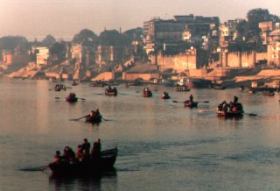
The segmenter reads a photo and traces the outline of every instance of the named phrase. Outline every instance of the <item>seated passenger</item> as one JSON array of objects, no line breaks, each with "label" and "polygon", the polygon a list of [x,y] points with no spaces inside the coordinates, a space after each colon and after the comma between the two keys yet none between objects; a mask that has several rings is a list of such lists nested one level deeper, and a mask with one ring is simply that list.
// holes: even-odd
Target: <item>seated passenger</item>
[{"label": "seated passenger", "polygon": [[92,153],[91,154],[94,159],[98,159],[100,157],[101,153],[101,141],[99,138],[98,141],[94,142],[93,145]]},{"label": "seated passenger", "polygon": [[90,150],[90,144],[86,138],[85,137],[84,142],[82,145],[82,149],[85,156],[89,156]]},{"label": "seated passenger", "polygon": [[60,151],[56,151],[56,152],[53,159],[53,163],[57,164],[61,162],[62,162],[62,157],[60,153]]},{"label": "seated passenger", "polygon": [[80,162],[83,161],[84,157],[82,145],[78,145],[77,152],[76,156],[78,161]]}]

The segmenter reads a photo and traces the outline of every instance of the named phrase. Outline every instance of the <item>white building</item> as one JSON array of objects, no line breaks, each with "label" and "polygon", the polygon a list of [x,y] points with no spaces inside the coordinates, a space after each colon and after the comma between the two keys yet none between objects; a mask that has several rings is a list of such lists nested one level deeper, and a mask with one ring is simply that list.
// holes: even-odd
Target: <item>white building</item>
[{"label": "white building", "polygon": [[36,61],[37,65],[47,65],[49,57],[49,49],[46,47],[37,47],[35,48],[36,54]]}]

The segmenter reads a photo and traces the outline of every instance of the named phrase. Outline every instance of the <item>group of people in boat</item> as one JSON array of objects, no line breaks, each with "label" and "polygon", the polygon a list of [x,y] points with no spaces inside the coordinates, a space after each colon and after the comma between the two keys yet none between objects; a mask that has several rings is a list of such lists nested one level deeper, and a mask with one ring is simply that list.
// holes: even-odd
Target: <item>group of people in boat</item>
[{"label": "group of people in boat", "polygon": [[170,97],[168,93],[164,91],[161,97],[163,99],[170,99]]},{"label": "group of people in boat", "polygon": [[145,88],[144,88],[143,92],[143,96],[146,97],[151,97],[152,95],[152,91],[147,87]]},{"label": "group of people in boat", "polygon": [[192,93],[189,97],[189,100],[187,100],[184,102],[184,106],[187,107],[188,107],[192,108],[197,107],[198,103],[199,102],[195,102]]},{"label": "group of people in boat", "polygon": [[86,114],[85,120],[86,118],[86,122],[93,123],[100,123],[102,119],[102,116],[98,108],[96,110],[92,110],[87,116]]},{"label": "group of people in boat", "polygon": [[75,93],[71,93],[66,97],[66,101],[73,103],[73,102],[77,102],[78,100],[78,99]]},{"label": "group of people in boat", "polygon": [[53,162],[50,164],[59,164],[63,163],[68,164],[73,164],[90,160],[97,160],[100,158],[101,150],[101,141],[99,138],[95,143],[94,141],[93,146],[91,150],[91,146],[87,139],[85,138],[82,144],[77,145],[77,149],[76,154],[71,147],[67,146],[65,146],[63,151],[63,155],[61,155],[61,153],[58,149],[56,152],[54,156]]},{"label": "group of people in boat", "polygon": [[113,87],[113,88],[109,85],[107,89],[106,87],[105,94],[106,95],[111,95],[116,96],[118,92],[116,87]]},{"label": "group of people in boat", "polygon": [[57,91],[66,90],[66,89],[65,85],[61,84],[56,84],[54,88],[56,92]]},{"label": "group of people in boat", "polygon": [[233,101],[232,101],[228,103],[225,101],[223,101],[223,102],[219,104],[218,108],[218,112],[231,113],[238,113],[242,114],[243,112],[243,108],[242,104],[238,102],[238,98],[239,97],[235,96],[234,97]]}]

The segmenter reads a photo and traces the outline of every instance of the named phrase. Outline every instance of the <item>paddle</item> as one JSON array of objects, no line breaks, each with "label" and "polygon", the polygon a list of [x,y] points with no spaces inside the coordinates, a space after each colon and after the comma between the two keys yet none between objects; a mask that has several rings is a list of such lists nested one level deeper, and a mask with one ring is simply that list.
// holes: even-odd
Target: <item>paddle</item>
[{"label": "paddle", "polygon": [[257,114],[253,113],[243,113],[246,115],[254,117],[259,116]]},{"label": "paddle", "polygon": [[34,172],[39,171],[43,171],[47,169],[49,167],[47,166],[39,166],[37,167],[29,167],[20,169],[18,170],[25,171]]},{"label": "paddle", "polygon": [[[173,103],[184,103],[186,101],[182,101],[172,100]],[[210,102],[206,100],[207,101],[197,101],[197,103],[210,103]]]},{"label": "paddle", "polygon": [[[86,100],[85,98],[81,98],[77,97],[77,99],[79,99],[83,101],[87,101]],[[55,99],[61,99],[61,98],[56,96]]]},{"label": "paddle", "polygon": [[84,98],[77,98],[83,101],[86,101],[86,99]]},{"label": "paddle", "polygon": [[88,116],[89,115],[86,115],[84,116],[78,118],[70,119],[68,120],[72,121],[78,121]]}]

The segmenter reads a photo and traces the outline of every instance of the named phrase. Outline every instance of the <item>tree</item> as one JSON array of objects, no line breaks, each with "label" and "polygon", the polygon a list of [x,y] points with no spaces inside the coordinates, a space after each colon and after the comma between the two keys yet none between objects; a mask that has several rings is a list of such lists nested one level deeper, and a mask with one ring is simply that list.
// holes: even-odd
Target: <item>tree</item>
[{"label": "tree", "polygon": [[28,49],[29,45],[28,41],[25,37],[19,36],[7,36],[0,38],[0,49],[3,50],[1,49],[14,50],[16,48],[18,48],[23,51]]},{"label": "tree", "polygon": [[98,41],[100,45],[117,46],[124,46],[129,44],[129,42],[128,38],[124,35],[120,33],[116,30],[104,30],[100,35]]},{"label": "tree", "polygon": [[92,31],[88,29],[84,29],[79,32],[79,33],[74,36],[72,41],[75,43],[79,43],[90,46],[96,44],[98,38],[96,34]]},{"label": "tree", "polygon": [[56,39],[51,35],[48,35],[42,40],[42,44],[45,46],[50,47],[54,44],[56,43]]},{"label": "tree", "polygon": [[50,48],[50,54],[52,58],[55,58],[55,60],[60,60],[58,61],[65,59],[67,48],[66,49],[66,44],[63,42],[57,42],[53,44]]}]

